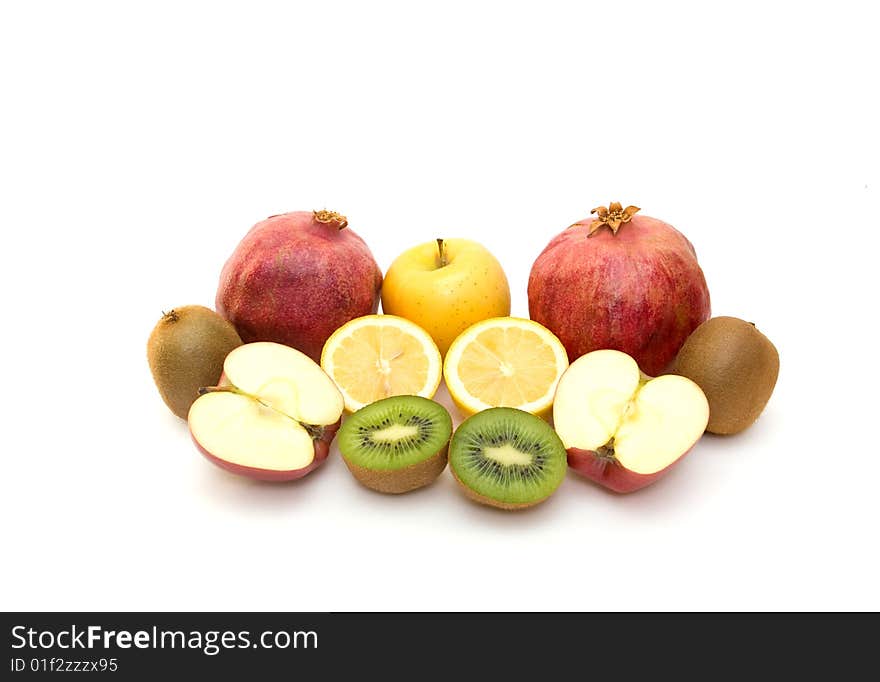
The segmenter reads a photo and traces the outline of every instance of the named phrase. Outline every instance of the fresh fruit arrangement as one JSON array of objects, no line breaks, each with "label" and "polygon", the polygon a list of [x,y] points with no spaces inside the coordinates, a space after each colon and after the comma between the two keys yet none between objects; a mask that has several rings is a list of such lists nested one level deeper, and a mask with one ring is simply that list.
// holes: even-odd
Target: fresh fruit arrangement
[{"label": "fresh fruit arrangement", "polygon": [[[272,482],[301,479],[328,458],[334,436],[345,464],[358,483],[383,494],[403,494],[432,484],[447,467],[467,498],[508,511],[530,507],[549,499],[571,469],[612,492],[628,493],[652,484],[693,449],[705,432],[732,435],[752,426],[767,405],[779,374],[778,350],[753,324],[734,317],[711,317],[708,287],[691,243],[670,224],[640,214],[638,207],[613,203],[556,235],[535,261],[528,282],[529,319],[510,317],[510,289],[501,265],[484,246],[468,239],[438,239],[403,252],[383,276],[365,242],[349,229],[346,217],[327,210],[274,215],[251,228],[222,269],[214,310],[190,305],[165,313],[150,334],[146,353],[156,386],[170,411],[188,422],[193,441],[210,462],[236,474]],[[434,397],[443,379],[463,422],[455,429],[452,416]]]}]

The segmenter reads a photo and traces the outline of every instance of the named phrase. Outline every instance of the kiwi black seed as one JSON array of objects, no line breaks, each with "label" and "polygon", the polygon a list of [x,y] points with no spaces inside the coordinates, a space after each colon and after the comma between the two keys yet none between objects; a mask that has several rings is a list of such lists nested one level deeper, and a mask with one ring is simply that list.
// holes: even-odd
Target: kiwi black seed
[{"label": "kiwi black seed", "polygon": [[190,407],[197,398],[199,387],[216,385],[223,371],[223,362],[230,351],[243,344],[233,325],[215,312],[203,306],[190,305],[174,309],[164,314],[152,331],[147,344],[147,357],[154,380],[162,398],[171,411],[180,418],[186,419]]},{"label": "kiwi black seed", "polygon": [[697,383],[706,395],[710,409],[707,431],[718,434],[735,434],[745,429],[756,421],[764,409],[775,387],[779,370],[779,356],[774,344],[751,323],[734,317],[715,317],[700,325],[689,337],[679,352],[674,368],[675,373],[686,377]]},{"label": "kiwi black seed", "polygon": [[337,438],[344,461],[356,479],[365,486],[383,493],[404,493],[431,484],[446,467],[448,443],[452,432],[452,420],[446,409],[436,401],[416,396],[395,396],[369,404],[345,419]]},{"label": "kiwi black seed", "polygon": [[499,407],[482,411],[464,421],[456,431],[451,442],[449,456],[451,471],[468,496],[478,502],[505,509],[516,509],[529,507],[545,500],[558,488],[565,476],[567,468],[566,450],[559,437],[546,421],[519,409]]}]

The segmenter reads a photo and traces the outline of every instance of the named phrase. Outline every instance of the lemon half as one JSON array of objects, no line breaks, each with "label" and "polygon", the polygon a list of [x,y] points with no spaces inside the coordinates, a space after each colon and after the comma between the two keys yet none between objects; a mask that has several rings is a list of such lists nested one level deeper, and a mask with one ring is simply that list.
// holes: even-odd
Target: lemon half
[{"label": "lemon half", "polygon": [[438,348],[428,333],[417,325],[403,318],[391,315],[367,315],[350,321],[335,331],[327,340],[322,351],[321,366],[334,381],[343,395],[345,407],[350,413],[378,400],[397,395],[415,395],[431,399],[435,395],[442,376],[442,362]]},{"label": "lemon half", "polygon": [[494,407],[513,407],[541,416],[549,415],[558,381],[569,364],[565,348],[555,335],[539,323],[524,318],[500,317],[482,321],[466,329],[451,345],[445,359],[444,375],[451,397],[463,413],[472,414]]}]

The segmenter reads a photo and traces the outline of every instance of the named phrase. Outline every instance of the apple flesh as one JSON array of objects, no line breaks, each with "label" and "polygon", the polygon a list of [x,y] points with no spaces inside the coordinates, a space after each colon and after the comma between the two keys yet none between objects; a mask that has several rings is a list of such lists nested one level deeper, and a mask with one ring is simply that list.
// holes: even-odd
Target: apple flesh
[{"label": "apple flesh", "polygon": [[666,371],[689,335],[710,316],[710,299],[706,283],[691,243],[671,225],[651,217],[633,214],[631,210],[612,203],[610,209],[596,208],[601,217],[579,221],[552,239],[533,264],[528,284],[529,317],[550,329],[563,342],[571,362],[591,350],[616,349],[631,355],[644,372],[654,376]]},{"label": "apple flesh", "polygon": [[223,375],[218,386],[205,388],[189,410],[188,419],[191,435],[199,449],[212,463],[235,473],[257,479],[275,481],[295,480],[311,472],[327,458],[330,444],[340,425],[343,408],[342,396],[332,380],[306,355],[290,347],[270,342],[255,342],[235,348],[225,359]]},{"label": "apple flesh", "polygon": [[641,373],[634,359],[621,351],[599,350],[584,355],[572,363],[560,380],[555,396],[553,414],[555,428],[567,450],[569,466],[582,475],[616,492],[623,493],[639,489],[655,481],[688,452],[704,433],[709,417],[708,401],[699,386],[684,377],[669,375],[652,378]]},{"label": "apple flesh", "polygon": [[223,268],[216,297],[216,310],[232,323],[244,342],[271,341],[294,347],[318,362],[325,341],[336,329],[352,319],[378,311],[382,274],[370,250],[361,238],[348,228],[345,217],[329,211],[295,212],[273,216],[255,225],[242,240]]}]

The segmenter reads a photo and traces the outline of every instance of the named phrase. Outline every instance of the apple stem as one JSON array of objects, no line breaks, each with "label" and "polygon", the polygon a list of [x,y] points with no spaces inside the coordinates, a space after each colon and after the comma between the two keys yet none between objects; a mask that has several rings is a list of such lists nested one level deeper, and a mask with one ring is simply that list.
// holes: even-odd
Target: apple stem
[{"label": "apple stem", "polygon": [[438,247],[438,268],[445,267],[448,263],[446,248],[443,238],[437,238],[436,240]]}]

